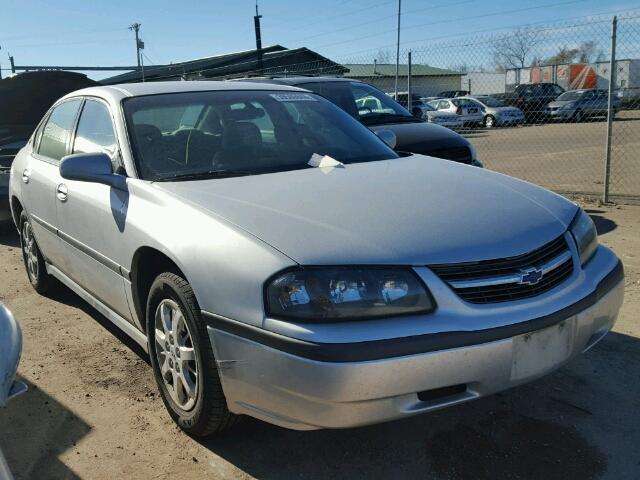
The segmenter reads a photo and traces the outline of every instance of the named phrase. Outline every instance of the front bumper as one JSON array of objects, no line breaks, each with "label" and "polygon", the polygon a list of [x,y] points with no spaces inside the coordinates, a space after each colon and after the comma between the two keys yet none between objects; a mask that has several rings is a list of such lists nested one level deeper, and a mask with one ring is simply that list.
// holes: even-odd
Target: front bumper
[{"label": "front bumper", "polygon": [[550,372],[597,343],[612,327],[622,304],[624,287],[622,264],[618,264],[600,280],[596,289],[578,301],[543,317],[484,330],[451,332],[393,339],[386,341],[367,341],[345,344],[319,344],[272,333],[267,341],[261,336],[264,330],[217,317],[204,312],[229,408],[232,412],[249,415],[284,427],[301,430],[353,427],[396,419],[461,403],[527,382]]},{"label": "front bumper", "polygon": [[572,118],[576,111],[572,109],[566,110],[561,110],[559,109],[553,110],[545,109],[544,113],[546,117],[551,120],[567,120]]}]

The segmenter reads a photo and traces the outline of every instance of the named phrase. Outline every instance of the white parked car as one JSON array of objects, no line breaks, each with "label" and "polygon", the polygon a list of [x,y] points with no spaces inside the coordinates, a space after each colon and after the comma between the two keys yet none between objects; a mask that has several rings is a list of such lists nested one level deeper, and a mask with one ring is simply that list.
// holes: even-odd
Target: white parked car
[{"label": "white parked car", "polygon": [[472,126],[482,124],[484,116],[482,109],[477,103],[469,99],[463,98],[454,98],[448,99],[443,99],[433,100],[426,103],[441,113],[448,112],[453,113],[461,117],[465,126]]}]

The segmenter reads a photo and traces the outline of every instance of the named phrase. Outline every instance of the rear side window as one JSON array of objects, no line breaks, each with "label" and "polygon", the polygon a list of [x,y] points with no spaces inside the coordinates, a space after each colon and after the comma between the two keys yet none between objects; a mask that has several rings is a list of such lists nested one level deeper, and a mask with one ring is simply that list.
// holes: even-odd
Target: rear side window
[{"label": "rear side window", "polygon": [[67,154],[67,147],[71,134],[72,129],[82,100],[78,99],[68,101],[61,104],[54,108],[43,130],[38,152],[39,154],[54,160],[58,161]]},{"label": "rear side window", "polygon": [[111,158],[115,154],[116,148],[116,139],[112,121],[108,108],[103,104],[97,101],[91,100],[87,100],[83,108],[78,125],[73,148],[73,153],[107,153]]}]

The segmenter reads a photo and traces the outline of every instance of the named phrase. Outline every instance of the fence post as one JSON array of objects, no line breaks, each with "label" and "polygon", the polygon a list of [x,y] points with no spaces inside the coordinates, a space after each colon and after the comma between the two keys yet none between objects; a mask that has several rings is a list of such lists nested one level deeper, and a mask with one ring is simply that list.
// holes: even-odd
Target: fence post
[{"label": "fence post", "polygon": [[[408,56],[408,63],[407,86],[407,108],[412,114],[412,90],[411,86],[412,76],[412,53],[409,49]],[[398,99],[396,96],[396,102]]]},{"label": "fence post", "polygon": [[616,44],[617,22],[617,16],[613,16],[612,24],[610,60],[609,77],[609,85],[607,113],[607,126],[606,141],[605,162],[604,183],[603,202],[608,203],[609,199],[611,159],[612,137],[612,126],[615,113],[613,106],[613,101],[615,93],[616,77]]}]

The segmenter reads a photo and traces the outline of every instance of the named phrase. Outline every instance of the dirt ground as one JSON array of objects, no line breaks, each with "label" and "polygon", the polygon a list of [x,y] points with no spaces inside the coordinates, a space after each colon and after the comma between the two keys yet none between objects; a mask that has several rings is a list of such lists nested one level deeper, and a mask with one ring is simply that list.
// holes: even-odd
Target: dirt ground
[{"label": "dirt ground", "polygon": [[17,479],[160,479],[174,476],[184,479],[298,478],[303,479],[340,478],[521,479],[640,479],[640,323],[640,206],[605,207],[588,205],[604,244],[611,246],[626,264],[626,299],[615,330],[591,351],[544,379],[500,394],[438,412],[371,427],[338,431],[292,432],[248,418],[223,437],[202,441],[191,440],[174,426],[157,395],[151,371],[143,352],[74,294],[64,288],[49,298],[38,296],[28,284],[20,256],[17,234],[0,235],[0,301],[6,303],[23,325],[24,351],[19,376],[29,384],[30,390],[0,413],[0,444]]}]

